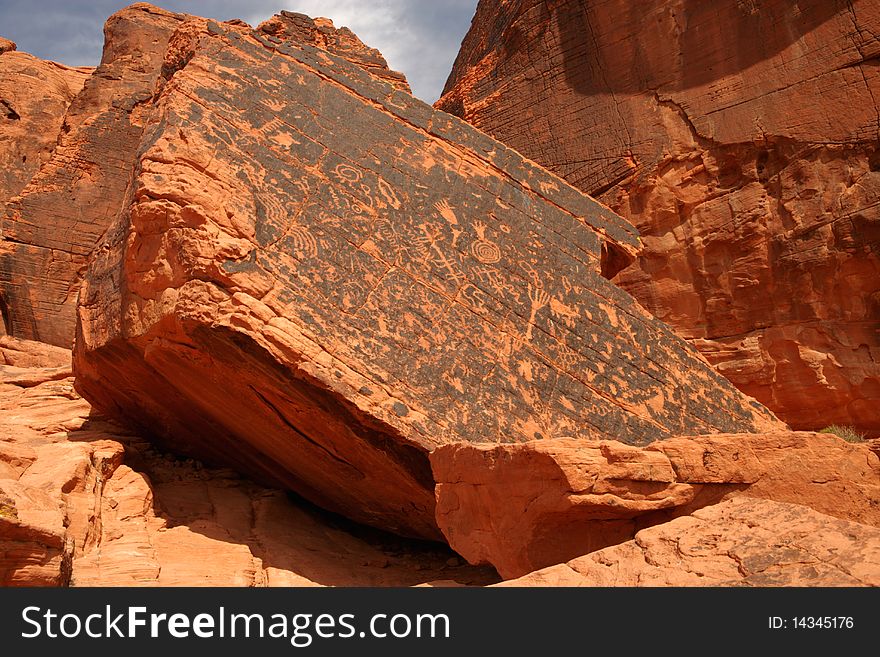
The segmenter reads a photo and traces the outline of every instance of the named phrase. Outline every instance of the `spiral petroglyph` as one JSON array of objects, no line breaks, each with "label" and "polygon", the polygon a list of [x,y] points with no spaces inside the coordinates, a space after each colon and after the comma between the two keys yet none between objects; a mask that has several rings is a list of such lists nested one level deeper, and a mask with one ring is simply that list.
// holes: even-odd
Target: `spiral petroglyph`
[{"label": "spiral petroglyph", "polygon": [[485,264],[494,264],[501,260],[501,252],[498,246],[492,242],[484,240],[478,240],[472,244],[471,251],[476,259]]},{"label": "spiral petroglyph", "polygon": [[474,228],[478,235],[478,239],[471,245],[471,253],[476,259],[485,264],[493,264],[500,261],[502,254],[500,249],[496,243],[486,238],[486,225],[480,222],[474,222]]},{"label": "spiral petroglyph", "polygon": [[298,259],[313,258],[317,256],[318,250],[318,246],[317,241],[313,234],[304,226],[298,225],[294,225],[289,230],[287,235],[294,252],[291,254]]},{"label": "spiral petroglyph", "polygon": [[338,179],[345,182],[354,183],[359,182],[362,176],[360,171],[352,166],[344,163],[340,163],[335,167],[334,172]]}]

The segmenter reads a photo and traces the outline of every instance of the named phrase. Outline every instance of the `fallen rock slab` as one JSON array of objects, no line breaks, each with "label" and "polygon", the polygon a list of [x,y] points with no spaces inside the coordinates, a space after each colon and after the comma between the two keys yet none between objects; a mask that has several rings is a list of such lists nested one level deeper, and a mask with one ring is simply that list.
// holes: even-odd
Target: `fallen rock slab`
[{"label": "fallen rock slab", "polygon": [[509,445],[443,445],[430,455],[437,486],[437,522],[452,548],[472,563],[492,563],[505,578],[514,577],[631,539],[640,529],[736,495],[807,505],[820,513],[880,527],[880,460],[869,444],[850,444],[830,434],[786,432],[766,434],[743,434],[669,438],[641,448],[610,441],[589,442],[560,439]]},{"label": "fallen rock slab", "polygon": [[[158,452],[150,442],[94,414],[86,403],[75,394],[70,378],[25,388],[0,382],[0,586],[406,586],[442,581],[463,585],[486,585],[500,580],[492,567],[474,567],[459,560],[444,544],[409,540],[362,527],[321,510],[280,490],[261,487],[229,470],[211,469],[196,461]],[[38,352],[40,345],[18,340],[19,349]]]},{"label": "fallen rock slab", "polygon": [[604,277],[639,249],[634,229],[604,207],[494,140],[322,49],[285,42],[239,26],[187,19],[169,40],[163,86],[151,105],[132,185],[115,224],[93,259],[81,293],[74,363],[77,388],[98,410],[161,441],[168,449],[228,465],[268,483],[289,489],[352,519],[405,535],[439,539],[428,451],[450,441],[513,442],[555,435],[645,443],[677,434],[764,430],[783,427],[770,412],[737,392],[682,341]]},{"label": "fallen rock slab", "polygon": [[575,0],[481,0],[438,107],[460,116],[604,202],[640,229],[645,250],[615,281],[700,350],[723,375],[796,429],[819,430],[832,424],[851,425],[880,436],[880,189],[878,133],[880,5],[870,0],[832,1],[646,0],[637,4]]},{"label": "fallen rock slab", "polygon": [[880,529],[825,515],[803,506],[758,499],[735,498],[663,524],[640,531],[633,540],[504,582],[497,586],[673,586],[840,587],[880,585]]}]

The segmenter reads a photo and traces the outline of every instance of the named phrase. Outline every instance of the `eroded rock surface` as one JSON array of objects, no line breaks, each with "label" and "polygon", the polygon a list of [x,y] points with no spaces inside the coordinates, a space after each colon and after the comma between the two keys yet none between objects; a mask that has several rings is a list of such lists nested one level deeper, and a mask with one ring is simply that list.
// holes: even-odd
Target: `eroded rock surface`
[{"label": "eroded rock surface", "polygon": [[[0,586],[86,586],[312,586],[316,585],[403,586],[444,582],[448,585],[481,585],[498,581],[493,569],[468,566],[441,544],[410,541],[364,528],[321,511],[278,490],[258,486],[230,471],[207,468],[199,463],[159,453],[148,442],[93,414],[89,405],[74,392],[71,378],[58,381],[47,378],[26,387],[7,380],[5,367],[0,367]],[[28,354],[31,380],[55,369],[60,351],[47,353],[45,345],[16,340],[13,348],[0,341],[0,354],[14,353],[18,363]]]},{"label": "eroded rock surface", "polygon": [[81,89],[91,69],[67,67],[53,62],[41,60],[27,53],[15,51],[15,44],[0,38],[0,209],[23,188],[37,170],[48,158],[57,141],[65,113],[72,100]]},{"label": "eroded rock surface", "polygon": [[794,586],[805,587],[880,586],[880,529],[821,514],[807,507],[758,499],[735,498],[663,524],[640,531],[633,540],[505,582],[499,586],[753,586],[763,587]]},{"label": "eroded rock surface", "polygon": [[192,19],[170,38],[164,71],[175,71],[155,97],[125,207],[93,263],[82,291],[75,361],[77,389],[101,411],[163,440],[170,449],[196,454],[290,489],[353,519],[406,535],[438,539],[428,451],[448,441],[511,442],[556,435],[646,443],[672,434],[762,430],[782,426],[770,413],[735,390],[682,341],[601,275],[639,247],[633,228],[596,202],[457,119],[433,109],[322,49],[271,40],[241,27]]},{"label": "eroded rock surface", "polygon": [[5,301],[9,333],[19,338],[35,340],[69,348],[74,334],[75,310],[81,277],[88,257],[120,209],[127,188],[144,126],[144,108],[152,97],[162,69],[168,38],[184,17],[141,3],[111,15],[105,26],[106,40],[102,61],[68,108],[60,134],[52,133],[47,138],[59,143],[49,158],[7,208],[0,245],[0,297]]},{"label": "eroded rock surface", "polygon": [[640,448],[609,441],[588,443],[562,439],[496,446],[458,444],[440,447],[430,455],[437,486],[437,521],[452,548],[473,563],[492,563],[505,578],[514,577],[631,539],[639,529],[723,500],[732,494],[806,505],[820,512],[864,524],[880,526],[880,460],[869,444],[850,444],[830,434],[787,432],[783,433],[675,437]]},{"label": "eroded rock surface", "polygon": [[636,4],[622,0],[482,0],[438,107],[459,115],[603,201],[640,228],[645,248],[635,264],[615,279],[653,313],[694,344],[721,373],[796,428],[817,430],[836,422],[880,435],[880,158],[878,154],[880,82],[880,9],[872,0],[746,1],[653,0]]},{"label": "eroded rock surface", "polygon": [[283,11],[257,26],[258,30],[272,38],[295,43],[314,46],[341,57],[358,66],[401,91],[412,93],[404,74],[389,69],[387,62],[379,51],[366,45],[347,27],[336,28],[331,20],[326,18],[314,18],[295,12]]}]

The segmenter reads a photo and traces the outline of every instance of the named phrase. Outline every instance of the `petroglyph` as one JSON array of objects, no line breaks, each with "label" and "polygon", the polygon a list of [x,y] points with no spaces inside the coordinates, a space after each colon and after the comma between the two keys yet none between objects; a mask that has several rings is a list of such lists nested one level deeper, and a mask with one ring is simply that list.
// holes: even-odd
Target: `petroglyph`
[{"label": "petroglyph", "polygon": [[543,289],[529,284],[528,293],[528,297],[531,303],[530,312],[526,333],[524,337],[524,341],[531,341],[534,325],[538,312],[550,302],[551,296]]},{"label": "petroglyph", "polygon": [[[776,424],[772,416],[737,393],[685,344],[601,275],[603,243],[633,255],[639,245],[634,230],[610,212],[495,141],[331,55],[263,38],[241,27],[211,23],[195,42],[192,58],[146,107],[153,113],[131,174],[137,194],[122,207],[106,248],[95,256],[83,289],[76,354],[77,386],[99,410],[149,428],[182,448],[291,489],[351,518],[405,534],[438,539],[428,452],[448,441],[521,441],[561,434],[576,438],[601,437],[642,444],[674,434],[753,430]],[[132,217],[163,217],[199,206],[199,222],[159,223],[153,238],[134,231]],[[192,167],[191,151],[213,154],[210,169]],[[230,84],[228,70],[242,72]]]},{"label": "petroglyph", "polygon": [[486,238],[486,225],[480,222],[475,222],[473,227],[478,236],[478,240],[471,245],[471,251],[476,259],[485,264],[493,264],[501,260],[501,252],[498,245]]}]

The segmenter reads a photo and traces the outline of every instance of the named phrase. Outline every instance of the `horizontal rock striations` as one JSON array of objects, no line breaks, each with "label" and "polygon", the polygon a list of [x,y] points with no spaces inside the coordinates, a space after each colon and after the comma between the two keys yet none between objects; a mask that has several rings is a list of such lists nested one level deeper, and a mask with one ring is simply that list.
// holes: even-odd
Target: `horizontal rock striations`
[{"label": "horizontal rock striations", "polygon": [[722,374],[796,428],[817,430],[836,422],[880,435],[880,163],[878,151],[880,82],[880,10],[870,0],[786,2],[652,0],[642,3],[589,0],[482,0],[438,107],[458,115],[605,202],[640,229],[645,247],[636,263],[615,279],[650,311],[697,347]]},{"label": "horizontal rock striations", "polygon": [[102,61],[69,106],[54,152],[7,208],[0,248],[0,299],[4,300],[10,332],[15,337],[40,341],[69,348],[73,340],[77,292],[89,256],[119,210],[130,180],[144,126],[144,114],[162,70],[167,41],[183,16],[140,3],[111,16],[105,27],[106,41]]},{"label": "horizontal rock striations", "polygon": [[72,68],[39,59],[29,54],[5,48],[0,39],[0,208],[20,192],[38,169],[48,158],[56,144],[65,114],[72,100],[81,89],[92,69]]},{"label": "horizontal rock striations", "polygon": [[78,389],[98,409],[158,438],[174,450],[197,454],[298,492],[328,509],[403,534],[439,539],[428,451],[449,441],[514,442],[552,436],[609,438],[640,445],[675,434],[766,430],[783,426],[764,408],[737,392],[682,341],[606,279],[639,250],[634,229],[608,209],[458,119],[433,109],[338,56],[232,25],[189,19],[169,38],[160,91],[143,105],[144,134],[121,211],[89,268],[80,301],[74,362]]}]

